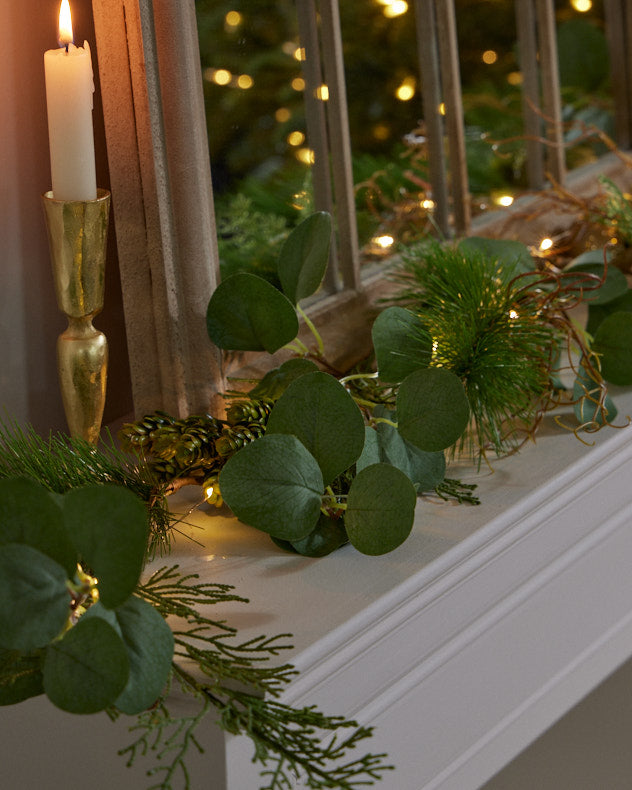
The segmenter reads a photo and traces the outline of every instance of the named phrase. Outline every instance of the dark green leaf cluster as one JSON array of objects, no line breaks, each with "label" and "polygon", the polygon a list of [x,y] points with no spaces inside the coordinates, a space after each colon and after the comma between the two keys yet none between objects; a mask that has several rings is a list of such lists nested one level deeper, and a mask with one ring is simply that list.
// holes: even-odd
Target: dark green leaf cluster
[{"label": "dark green leaf cluster", "polygon": [[[279,546],[311,556],[324,556],[348,541],[365,554],[381,554],[395,549],[406,539],[412,527],[417,491],[434,489],[443,479],[445,469],[444,450],[458,440],[469,422],[469,405],[460,379],[448,370],[427,367],[433,347],[423,339],[418,343],[427,359],[423,370],[417,357],[401,359],[396,348],[391,354],[390,323],[385,336],[375,334],[378,359],[388,357],[387,370],[378,369],[382,382],[397,381],[399,385],[394,404],[396,413],[380,417],[375,404],[360,398],[362,408],[342,383],[306,359],[290,360],[268,374],[249,394],[274,398],[275,403],[268,417],[265,436],[236,452],[224,466],[218,479],[222,497],[239,519],[269,534]],[[215,292],[208,307],[207,320],[210,337],[221,348],[274,351],[293,340],[298,326],[294,305],[317,290],[326,268],[331,227],[328,215],[316,214],[307,218],[290,234],[280,254],[278,270],[284,294],[251,274],[248,282],[229,277]],[[288,319],[278,320],[282,302]]]},{"label": "dark green leaf cluster", "polygon": [[10,477],[27,477],[38,482],[51,492],[63,494],[74,488],[93,483],[121,485],[125,487],[146,503],[150,521],[150,533],[148,551],[150,555],[167,550],[170,542],[172,519],[160,490],[159,482],[148,465],[134,463],[115,446],[113,441],[104,442],[97,448],[81,439],[58,434],[43,438],[29,426],[25,431],[15,424],[0,424],[0,479]]},{"label": "dark green leaf cluster", "polygon": [[[135,495],[119,486],[89,485],[74,489],[63,495],[52,494],[34,481],[22,478],[7,478],[0,481],[0,704],[12,704],[44,692],[57,707],[72,713],[93,713],[113,707],[127,714],[141,713],[159,698],[170,674],[174,647],[172,631],[155,607],[134,594],[145,559],[148,535],[147,510]],[[97,578],[87,575],[82,568],[88,568]]]}]

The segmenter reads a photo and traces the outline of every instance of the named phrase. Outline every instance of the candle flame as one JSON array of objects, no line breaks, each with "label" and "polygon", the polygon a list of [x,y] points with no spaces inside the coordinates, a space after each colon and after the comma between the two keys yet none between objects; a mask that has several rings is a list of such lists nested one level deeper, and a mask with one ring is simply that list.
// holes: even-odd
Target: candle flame
[{"label": "candle flame", "polygon": [[59,32],[58,39],[60,46],[66,46],[71,43],[73,43],[73,35],[71,13],[69,4],[69,0],[62,0],[60,7],[59,18]]}]

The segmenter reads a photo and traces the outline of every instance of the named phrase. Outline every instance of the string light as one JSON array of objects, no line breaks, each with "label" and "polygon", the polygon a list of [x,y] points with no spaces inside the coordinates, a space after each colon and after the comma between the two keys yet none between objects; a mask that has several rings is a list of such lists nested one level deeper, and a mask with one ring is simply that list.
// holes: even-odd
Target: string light
[{"label": "string light", "polygon": [[291,86],[294,90],[299,92],[305,90],[305,83],[304,79],[300,77],[296,77],[291,81]]},{"label": "string light", "polygon": [[589,11],[592,7],[592,0],[571,0],[570,5],[577,11],[583,13]]},{"label": "string light", "polygon": [[486,50],[481,56],[484,63],[490,65],[494,63],[498,60],[498,54],[493,50]]},{"label": "string light", "polygon": [[238,12],[233,10],[228,12],[225,17],[225,25],[230,28],[238,27],[242,23],[243,19],[242,15]]},{"label": "string light", "polygon": [[385,234],[380,236],[374,237],[372,240],[373,244],[382,249],[388,249],[394,244],[394,240],[393,236]]},{"label": "string light", "polygon": [[316,98],[322,101],[327,101],[329,98],[329,90],[327,85],[323,84],[317,88],[315,92]]},{"label": "string light", "polygon": [[544,252],[550,250],[553,246],[553,241],[552,239],[547,237],[547,238],[542,239],[539,246],[540,251]]},{"label": "string light", "polygon": [[287,137],[286,139],[289,145],[294,146],[299,146],[303,144],[305,140],[305,134],[300,131],[292,131]]},{"label": "string light", "polygon": [[511,71],[507,76],[507,82],[511,85],[515,87],[521,85],[523,81],[523,74],[519,71]]},{"label": "string light", "polygon": [[445,116],[446,114],[446,106],[445,102],[441,102],[438,106],[438,111],[440,115]]},{"label": "string light", "polygon": [[387,18],[394,18],[405,14],[408,10],[408,3],[404,0],[389,0],[389,3],[384,4],[383,13]]},{"label": "string light", "polygon": [[430,199],[425,199],[420,202],[421,207],[427,211],[429,211],[433,210],[436,206],[436,204],[434,200]]},{"label": "string light", "polygon": [[406,77],[395,91],[395,97],[401,101],[409,101],[415,95],[416,87],[416,80],[412,77]]},{"label": "string light", "polygon": [[502,195],[496,198],[495,197],[495,202],[499,205],[504,207],[508,207],[512,205],[514,201],[514,197],[510,195],[506,194],[507,195]]},{"label": "string light", "polygon": [[248,89],[254,86],[254,81],[251,76],[246,74],[241,74],[237,79],[237,84],[239,88],[244,89]]},{"label": "string light", "polygon": [[291,113],[289,109],[285,107],[281,107],[276,110],[275,115],[275,119],[280,123],[284,123],[288,121],[291,117]]},{"label": "string light", "polygon": [[303,47],[296,47],[292,53],[295,60],[300,61],[305,61],[306,58],[305,53],[305,48]]},{"label": "string light", "polygon": [[516,310],[512,309],[509,312],[509,318],[512,320],[516,320],[519,316]]},{"label": "string light", "polygon": [[212,81],[219,85],[228,85],[232,78],[231,72],[226,69],[218,69],[212,70],[211,81]]},{"label": "string light", "polygon": [[384,123],[380,123],[375,125],[372,130],[373,137],[378,140],[386,140],[390,137],[391,133],[390,127]]},{"label": "string light", "polygon": [[309,165],[314,164],[315,158],[313,150],[306,148],[299,148],[295,153],[296,158],[304,164]]}]

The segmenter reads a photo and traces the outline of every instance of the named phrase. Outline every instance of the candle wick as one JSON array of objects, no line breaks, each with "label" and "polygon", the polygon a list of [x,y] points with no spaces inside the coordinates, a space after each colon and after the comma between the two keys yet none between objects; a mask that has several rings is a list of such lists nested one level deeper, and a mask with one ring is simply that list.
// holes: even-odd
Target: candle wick
[{"label": "candle wick", "polygon": [[65,45],[65,49],[66,53],[69,53],[69,45],[67,42]]}]

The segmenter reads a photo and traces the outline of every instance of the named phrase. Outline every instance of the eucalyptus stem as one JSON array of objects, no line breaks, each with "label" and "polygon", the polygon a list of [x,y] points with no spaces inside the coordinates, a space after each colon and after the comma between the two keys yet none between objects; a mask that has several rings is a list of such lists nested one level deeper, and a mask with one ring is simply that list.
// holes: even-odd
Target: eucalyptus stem
[{"label": "eucalyptus stem", "polygon": [[344,385],[349,381],[356,380],[376,379],[380,376],[378,372],[374,372],[372,373],[360,373],[350,374],[340,379],[340,383]]},{"label": "eucalyptus stem", "polygon": [[318,357],[324,357],[324,344],[321,336],[314,324],[302,308],[297,304],[297,311],[311,332],[315,339],[317,344],[318,352]]},{"label": "eucalyptus stem", "polygon": [[293,352],[301,356],[310,354],[309,348],[298,338],[295,338],[294,340],[284,346],[285,349]]},{"label": "eucalyptus stem", "polygon": [[396,429],[398,428],[398,424],[395,422],[386,418],[380,417],[373,417],[371,420],[372,424],[383,423],[391,426]]}]

